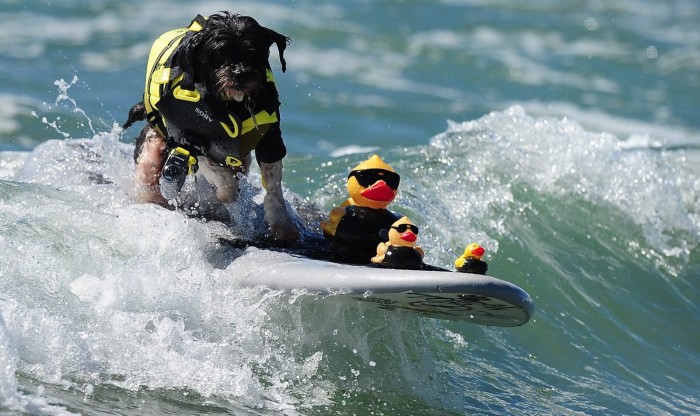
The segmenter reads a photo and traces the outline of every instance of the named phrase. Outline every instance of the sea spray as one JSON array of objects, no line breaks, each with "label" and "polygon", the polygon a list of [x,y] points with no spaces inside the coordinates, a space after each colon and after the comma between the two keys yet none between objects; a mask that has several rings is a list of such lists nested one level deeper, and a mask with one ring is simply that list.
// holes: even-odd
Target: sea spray
[{"label": "sea spray", "polygon": [[89,129],[92,136],[97,135],[93,127],[91,119],[87,115],[84,110],[79,107],[74,99],[69,96],[68,91],[71,87],[77,83],[78,79],[77,75],[74,75],[71,82],[67,82],[63,79],[57,80],[53,84],[59,88],[59,94],[55,102],[55,105],[59,105],[61,102],[66,101],[72,106],[72,111],[82,116],[88,124]]},{"label": "sea spray", "polygon": [[[46,110],[54,111],[54,107],[62,106],[68,109],[73,113],[78,115],[85,122],[76,121],[79,127],[85,127],[86,122],[89,131],[85,132],[90,137],[98,134],[94,129],[92,121],[85,111],[79,106],[76,100],[69,95],[69,90],[80,80],[75,74],[69,83],[63,79],[56,80],[54,84],[58,89],[58,94],[53,106],[44,103]],[[59,134],[65,139],[71,138],[71,133],[64,130],[69,129],[66,125],[68,121],[59,116],[55,116],[52,121],[46,116],[40,116],[35,109],[29,113]]]}]

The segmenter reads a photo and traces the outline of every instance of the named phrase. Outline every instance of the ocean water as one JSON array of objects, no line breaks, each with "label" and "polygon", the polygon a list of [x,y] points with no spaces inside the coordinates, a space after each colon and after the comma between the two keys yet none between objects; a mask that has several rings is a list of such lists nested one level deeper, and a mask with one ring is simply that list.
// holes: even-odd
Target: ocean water
[{"label": "ocean water", "polygon": [[[694,415],[700,413],[700,330],[700,4],[695,0],[555,1],[547,0],[337,1],[214,1],[0,0],[0,275],[0,415],[96,415],[231,414],[240,415]],[[293,39],[285,54],[289,69],[282,75],[274,51],[271,60],[282,99],[282,127],[289,153],[285,161],[285,193],[299,223],[311,230],[318,226],[306,208],[326,212],[345,198],[344,180],[348,170],[376,151],[403,176],[399,195],[392,208],[409,215],[421,228],[420,242],[430,263],[448,268],[467,242],[477,241],[486,247],[490,273],[519,285],[536,301],[535,317],[523,327],[497,329],[314,300],[294,294],[240,286],[229,250],[217,243],[218,236],[260,229],[255,212],[261,198],[257,171],[244,187],[240,207],[229,207],[239,229],[132,202],[133,132],[120,130],[130,106],[139,100],[149,45],[158,34],[220,9],[247,14]]]}]

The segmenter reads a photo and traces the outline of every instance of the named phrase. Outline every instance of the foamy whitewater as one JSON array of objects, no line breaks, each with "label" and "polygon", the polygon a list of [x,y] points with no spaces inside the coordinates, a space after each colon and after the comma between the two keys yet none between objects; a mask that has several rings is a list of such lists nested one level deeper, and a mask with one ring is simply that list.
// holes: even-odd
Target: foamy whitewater
[{"label": "foamy whitewater", "polygon": [[[440,1],[432,3],[380,2],[289,2],[222,3],[77,1],[67,6],[35,0],[0,3],[0,35],[13,41],[0,44],[0,359],[0,414],[90,415],[231,414],[293,415],[598,414],[691,415],[700,413],[700,287],[700,125],[697,118],[700,56],[700,8],[695,1],[602,3]],[[239,205],[228,206],[232,226],[132,201],[133,139],[141,125],[125,132],[119,127],[143,87],[145,59],[152,39],[165,30],[187,24],[192,17],[224,9],[246,13],[294,40],[285,54],[289,69],[285,75],[273,64],[282,99],[282,126],[289,152],[285,162],[285,196],[299,226],[318,231],[318,212],[325,213],[345,199],[347,171],[376,152],[401,174],[400,194],[392,208],[419,224],[427,263],[449,268],[468,242],[477,241],[486,248],[490,274],[521,286],[536,302],[535,318],[520,328],[499,328],[430,319],[325,299],[303,291],[287,292],[241,286],[241,265],[276,259],[253,248],[241,252],[219,241],[264,233],[258,171],[245,181]]]}]

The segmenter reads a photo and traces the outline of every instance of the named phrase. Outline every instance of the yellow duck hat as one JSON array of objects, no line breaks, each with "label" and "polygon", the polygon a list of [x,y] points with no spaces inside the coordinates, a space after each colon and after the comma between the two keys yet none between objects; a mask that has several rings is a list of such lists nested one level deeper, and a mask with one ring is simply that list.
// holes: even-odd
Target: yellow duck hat
[{"label": "yellow duck hat", "polygon": [[395,172],[393,168],[382,160],[380,156],[373,154],[370,158],[354,167],[353,170],[355,171],[371,169],[381,169],[386,170],[391,172]]}]

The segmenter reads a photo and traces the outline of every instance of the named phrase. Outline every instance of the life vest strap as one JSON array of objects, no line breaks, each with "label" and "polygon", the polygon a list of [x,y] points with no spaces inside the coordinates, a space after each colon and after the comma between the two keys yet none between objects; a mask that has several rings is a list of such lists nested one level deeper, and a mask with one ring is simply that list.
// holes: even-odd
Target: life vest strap
[{"label": "life vest strap", "polygon": [[203,16],[199,13],[191,22],[189,26],[188,27],[189,30],[197,32],[201,30],[206,22],[207,18]]}]

